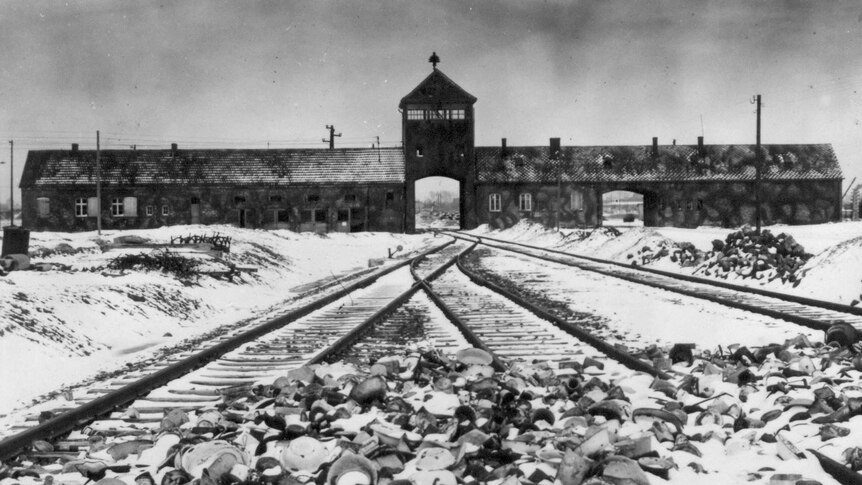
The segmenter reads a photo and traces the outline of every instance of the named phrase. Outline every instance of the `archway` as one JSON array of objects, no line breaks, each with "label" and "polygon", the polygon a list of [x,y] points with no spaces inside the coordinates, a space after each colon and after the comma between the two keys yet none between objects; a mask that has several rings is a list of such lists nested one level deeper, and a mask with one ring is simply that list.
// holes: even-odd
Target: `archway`
[{"label": "archway", "polygon": [[602,221],[605,226],[640,227],[651,224],[645,223],[644,212],[644,195],[640,193],[623,190],[613,190],[602,194]]},{"label": "archway", "polygon": [[431,176],[414,181],[415,232],[445,229],[458,230],[461,226],[462,211],[461,190],[461,184],[458,180],[446,177],[436,176]]}]

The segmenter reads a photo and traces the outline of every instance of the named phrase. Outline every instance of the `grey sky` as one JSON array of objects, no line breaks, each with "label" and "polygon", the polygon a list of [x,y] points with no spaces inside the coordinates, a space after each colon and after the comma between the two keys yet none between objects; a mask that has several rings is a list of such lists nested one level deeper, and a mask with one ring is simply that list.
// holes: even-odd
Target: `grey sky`
[{"label": "grey sky", "polygon": [[[693,144],[703,128],[707,143],[753,143],[755,123],[751,95],[763,94],[763,143],[833,143],[847,180],[862,173],[862,3],[830,1],[592,1],[588,2],[464,1],[324,1],[304,2],[248,1],[138,1],[38,2],[7,0],[0,7],[0,131],[6,150],[0,149],[0,160],[8,161],[8,138],[16,141],[16,171],[19,175],[28,149],[65,147],[76,141],[84,148],[94,147],[95,130],[101,130],[106,148],[188,146],[284,147],[323,146],[324,125],[334,123],[342,135],[339,146],[369,146],[378,135],[385,147],[401,141],[398,101],[431,71],[426,58],[436,50],[444,72],[479,99],[476,105],[476,136],[478,145],[493,145],[506,136],[510,145],[544,145],[550,137],[561,137],[564,144],[648,144],[654,135],[663,143]],[[0,168],[0,198],[8,198],[8,167]]]}]

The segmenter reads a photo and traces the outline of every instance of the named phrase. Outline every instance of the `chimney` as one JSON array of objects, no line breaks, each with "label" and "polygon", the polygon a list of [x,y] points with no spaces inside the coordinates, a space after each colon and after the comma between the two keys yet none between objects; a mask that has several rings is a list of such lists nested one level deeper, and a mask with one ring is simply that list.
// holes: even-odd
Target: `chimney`
[{"label": "chimney", "polygon": [[178,146],[176,143],[172,143],[171,146],[171,157],[175,157],[177,154],[178,150]]},{"label": "chimney", "polygon": [[554,159],[558,158],[560,150],[560,138],[550,138],[550,159]]},{"label": "chimney", "polygon": [[71,146],[71,152],[73,153],[77,153],[79,149],[79,144],[77,143],[72,143]]},{"label": "chimney", "polygon": [[652,140],[652,155],[654,156],[658,156],[658,137],[653,137]]},{"label": "chimney", "polygon": [[507,156],[508,152],[507,147],[507,138],[502,138],[501,141],[501,154],[503,157]]},{"label": "chimney", "polygon": [[698,152],[699,156],[703,157],[704,155],[704,145],[703,140],[704,142],[704,137],[702,136],[698,136]]},{"label": "chimney", "polygon": [[673,146],[676,146],[676,139],[673,139],[673,143],[672,141]]}]

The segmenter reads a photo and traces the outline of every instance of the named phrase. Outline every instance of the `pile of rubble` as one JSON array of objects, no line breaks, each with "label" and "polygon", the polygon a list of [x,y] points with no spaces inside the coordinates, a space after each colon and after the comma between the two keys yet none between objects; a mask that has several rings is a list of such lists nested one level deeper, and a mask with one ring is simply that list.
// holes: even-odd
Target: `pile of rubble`
[{"label": "pile of rubble", "polygon": [[784,233],[774,235],[768,230],[763,230],[759,236],[751,227],[745,227],[738,231],[729,234],[724,241],[713,240],[713,250],[704,254],[704,261],[694,272],[724,278],[734,274],[746,278],[764,279],[771,281],[780,278],[782,282],[797,283],[797,272],[812,255],[805,252],[804,247],[796,242],[792,236]]},{"label": "pile of rubble", "polygon": [[[640,355],[675,377],[668,381],[641,373],[605,374],[603,362],[590,358],[551,365],[547,363],[510,363],[500,373],[490,355],[478,349],[463,349],[452,359],[429,352],[410,352],[361,367],[343,363],[299,368],[273,381],[226,394],[221,405],[192,416],[176,409],[164,414],[159,425],[126,433],[76,433],[64,439],[66,443],[80,442],[83,450],[60,462],[50,443],[36,442],[33,452],[0,467],[0,485],[95,482],[99,485],[262,484],[373,485],[540,484],[544,485],[698,483],[710,478],[713,483],[820,483],[831,480],[806,449],[815,448],[857,470],[862,466],[859,425],[862,413],[861,359],[846,348],[811,343],[803,335],[787,342],[753,350],[738,346],[709,353],[683,344],[669,349],[649,348]],[[128,410],[126,428],[142,416],[133,409]]]}]

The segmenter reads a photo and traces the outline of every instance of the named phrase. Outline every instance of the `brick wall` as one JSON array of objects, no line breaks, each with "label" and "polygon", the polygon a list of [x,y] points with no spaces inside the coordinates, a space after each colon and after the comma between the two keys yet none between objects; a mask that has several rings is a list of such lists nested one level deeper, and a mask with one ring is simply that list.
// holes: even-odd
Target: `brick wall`
[{"label": "brick wall", "polygon": [[[285,228],[295,230],[357,231],[361,230],[399,232],[403,231],[404,205],[403,185],[399,184],[359,185],[272,187],[153,186],[102,187],[102,228],[107,229],[136,229],[193,223],[193,201],[197,202],[198,222],[202,224],[226,224],[239,225],[243,210],[245,226],[252,228]],[[59,187],[22,189],[23,204],[22,221],[25,227],[32,230],[73,231],[95,230],[97,222],[95,216],[75,217],[75,203],[78,198],[86,199],[95,195],[95,186],[83,187]],[[136,197],[137,209],[134,216],[112,216],[111,199]],[[39,198],[48,198],[48,214],[43,216],[39,213]],[[312,227],[308,222],[318,222]],[[153,211],[148,215],[148,207]]]}]

